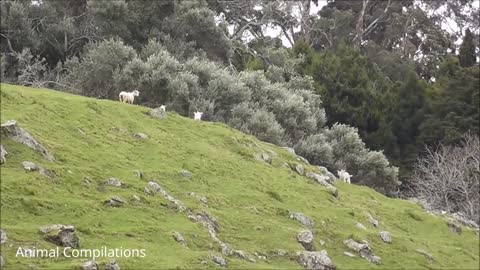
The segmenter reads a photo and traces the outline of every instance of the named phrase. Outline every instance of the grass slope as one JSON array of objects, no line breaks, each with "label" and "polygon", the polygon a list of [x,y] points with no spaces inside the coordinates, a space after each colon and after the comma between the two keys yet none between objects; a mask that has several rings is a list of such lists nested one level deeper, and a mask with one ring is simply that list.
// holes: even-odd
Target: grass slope
[{"label": "grass slope", "polygon": [[[475,269],[479,268],[479,239],[472,230],[464,229],[460,236],[450,231],[444,220],[426,213],[412,202],[388,198],[366,187],[337,183],[340,197],[334,198],[324,188],[282,166],[283,162],[296,163],[296,159],[283,149],[257,140],[219,123],[198,122],[170,113],[165,121],[146,116],[148,108],[106,100],[99,100],[43,89],[37,89],[1,84],[1,122],[11,119],[17,120],[20,126],[26,129],[57,158],[54,162],[46,161],[36,152],[7,138],[2,138],[2,143],[8,152],[7,162],[1,166],[1,228],[8,233],[8,242],[2,246],[1,252],[6,261],[5,269],[22,269],[34,265],[40,268],[73,269],[86,260],[61,257],[55,259],[14,257],[18,247],[54,248],[53,244],[46,242],[38,232],[39,226],[58,223],[76,225],[81,248],[98,248],[105,246],[112,248],[145,248],[147,257],[143,258],[118,258],[122,269],[198,268],[218,268],[209,258],[214,253],[219,254],[220,248],[200,224],[192,222],[159,195],[151,196],[143,192],[148,181],[156,181],[172,195],[196,211],[206,210],[220,222],[219,237],[236,249],[241,249],[250,255],[254,252],[271,255],[278,249],[285,249],[291,256],[282,257],[268,256],[268,261],[250,262],[233,257],[228,258],[230,268],[258,269],[301,268],[294,260],[293,253],[304,249],[296,241],[296,234],[303,229],[300,223],[288,218],[288,212],[303,212],[316,221],[314,229],[316,250],[326,249],[339,269],[400,269],[439,268]],[[368,240],[375,254],[382,258],[382,265],[373,265],[358,257],[352,258],[342,255],[346,249],[342,241],[349,238]],[[55,171],[58,177],[53,181],[35,172],[25,172],[20,165],[25,159]],[[122,196],[129,203],[120,209],[104,206],[102,202],[114,195]],[[271,165],[253,158],[254,154],[271,150],[277,153]],[[101,185],[109,176],[121,179],[128,187],[118,188]],[[393,244],[384,244],[378,236],[380,230],[390,231],[393,237]],[[182,233],[189,244],[183,248],[171,237],[174,231]],[[372,227],[366,219],[367,211],[380,221],[379,229]],[[422,248],[433,255],[435,259],[432,263],[414,250]],[[191,192],[208,197],[207,206],[187,194]],[[184,179],[179,173],[183,168],[194,173],[191,180]],[[150,137],[144,141],[131,136],[137,132],[145,133]],[[134,177],[132,170],[142,170],[144,179]],[[355,228],[356,221],[368,227],[365,231]],[[94,181],[90,187],[83,183],[86,176]],[[132,199],[134,193],[142,199],[139,203]],[[102,258],[96,261],[103,263],[109,259]],[[314,167],[306,166],[306,170],[314,171]],[[321,247],[320,240],[326,241]]]}]

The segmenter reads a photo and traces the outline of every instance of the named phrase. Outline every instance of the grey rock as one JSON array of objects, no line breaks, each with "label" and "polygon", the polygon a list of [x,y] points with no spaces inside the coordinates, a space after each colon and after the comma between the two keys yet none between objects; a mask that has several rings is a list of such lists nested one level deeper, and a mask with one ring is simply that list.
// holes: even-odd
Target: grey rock
[{"label": "grey rock", "polygon": [[289,217],[292,219],[299,221],[302,225],[312,228],[315,224],[313,220],[304,214],[299,212],[293,212],[295,213],[291,213]]},{"label": "grey rock", "polygon": [[112,177],[107,179],[106,184],[111,186],[120,187],[122,186],[122,182],[118,179]]},{"label": "grey rock", "polygon": [[317,167],[322,174],[323,175],[329,178],[328,179],[327,181],[331,184],[334,184],[336,180],[337,179],[335,175],[329,171],[326,167],[321,166],[317,166]]},{"label": "grey rock", "polygon": [[330,194],[335,197],[338,197],[338,191],[336,187],[332,186],[328,186],[327,189]]},{"label": "grey rock", "polygon": [[309,230],[303,230],[297,234],[297,240],[305,249],[309,251],[313,251],[313,241],[314,237],[312,232]]},{"label": "grey rock", "polygon": [[2,164],[6,162],[6,156],[8,153],[3,146],[3,145],[0,144],[0,164]]},{"label": "grey rock", "polygon": [[422,249],[417,249],[416,252],[421,254],[425,256],[429,261],[433,261],[434,260],[433,256],[426,251]]},{"label": "grey rock", "polygon": [[2,244],[6,243],[7,239],[7,235],[5,231],[2,229],[0,229],[0,244]]},{"label": "grey rock", "polygon": [[303,251],[297,252],[297,259],[298,263],[308,270],[335,270],[336,267],[328,255],[326,249],[321,251]]},{"label": "grey rock", "polygon": [[167,116],[167,112],[159,107],[157,108],[152,109],[149,111],[149,115],[153,117],[161,119],[165,119]]},{"label": "grey rock", "polygon": [[221,241],[216,241],[219,242],[221,249],[222,254],[226,256],[230,256],[231,255],[233,251],[232,250],[229,246],[229,245]]},{"label": "grey rock", "polygon": [[307,177],[312,179],[319,183],[321,185],[326,187],[333,186],[328,182],[329,180],[329,178],[327,176],[314,173],[310,172],[307,172],[306,175]]},{"label": "grey rock", "polygon": [[99,270],[98,264],[96,262],[92,261],[87,261],[89,262],[86,262],[82,265],[80,269],[83,270]]},{"label": "grey rock", "polygon": [[384,241],[383,242],[387,243],[391,243],[392,242],[392,238],[390,233],[387,231],[381,231],[379,234],[380,238]]},{"label": "grey rock", "polygon": [[111,198],[105,201],[104,202],[105,205],[113,207],[120,207],[126,204],[126,201],[121,198],[122,197],[116,196],[112,196]]},{"label": "grey rock", "polygon": [[51,161],[55,160],[54,156],[49,153],[46,148],[36,141],[31,134],[24,129],[19,126],[15,120],[10,120],[5,123],[1,125],[1,134],[6,136],[10,138],[19,143],[21,143],[38,152],[39,152],[44,159]]},{"label": "grey rock", "polygon": [[138,178],[143,179],[143,173],[139,170],[134,170],[133,173],[134,176]]},{"label": "grey rock", "polygon": [[193,175],[190,171],[183,169],[179,171],[180,175],[185,178],[187,179],[191,179],[193,176]]},{"label": "grey rock", "polygon": [[355,255],[349,252],[344,252],[343,254],[349,257],[353,257],[351,258],[356,257]]},{"label": "grey rock", "polygon": [[269,164],[273,163],[272,162],[272,157],[269,155],[265,153],[262,153],[261,156],[262,160]]},{"label": "grey rock", "polygon": [[277,249],[274,253],[274,255],[282,257],[288,255],[288,252],[286,250],[282,249]]},{"label": "grey rock", "polygon": [[361,223],[357,222],[355,226],[360,229],[363,230],[367,230],[367,228]]},{"label": "grey rock", "polygon": [[247,257],[243,251],[241,250],[234,250],[232,253],[233,255],[242,259],[246,259]]},{"label": "grey rock", "polygon": [[142,139],[148,139],[149,137],[149,136],[143,133],[142,133],[138,132],[140,133],[136,133],[133,135],[135,138]]},{"label": "grey rock", "polygon": [[379,257],[374,255],[367,241],[363,240],[361,244],[351,239],[348,239],[343,242],[348,248],[356,252],[360,253],[360,256],[365,259],[369,262],[371,263],[380,264],[381,262],[381,258]]},{"label": "grey rock", "polygon": [[57,231],[65,229],[71,230],[75,230],[74,226],[72,225],[54,224],[52,225],[43,226],[39,228],[39,232],[43,234],[46,234],[53,231]]},{"label": "grey rock", "polygon": [[48,241],[53,243],[59,246],[77,248],[79,247],[79,240],[75,233],[75,230],[72,225],[72,228],[64,228],[60,229],[58,233],[53,235],[47,235],[45,239]]},{"label": "grey rock", "polygon": [[367,218],[370,223],[375,227],[378,227],[379,225],[379,221],[373,218],[371,214],[369,213],[368,212]]},{"label": "grey rock", "polygon": [[111,261],[107,263],[106,262],[105,269],[106,270],[121,270],[121,269],[117,261]]},{"label": "grey rock", "polygon": [[30,171],[35,171],[39,170],[39,166],[32,162],[28,161],[23,161],[22,164],[22,166],[25,170]]},{"label": "grey rock", "polygon": [[182,245],[184,246],[186,245],[186,241],[184,237],[180,233],[175,231],[172,235],[175,241],[176,241]]},{"label": "grey rock", "polygon": [[199,198],[199,201],[205,204],[209,203],[208,202],[208,199],[204,196],[203,196]]},{"label": "grey rock", "polygon": [[287,147],[280,147],[282,148],[294,155],[296,155],[295,150],[293,148]]},{"label": "grey rock", "polygon": [[46,169],[42,167],[38,167],[39,169],[39,174],[48,178],[53,178],[57,175],[52,170]]},{"label": "grey rock", "polygon": [[306,164],[310,165],[309,161],[305,158],[301,156],[297,156],[296,159],[298,161],[300,161]]},{"label": "grey rock", "polygon": [[304,175],[304,169],[303,165],[298,164],[295,166],[295,170],[298,174],[303,175]]},{"label": "grey rock", "polygon": [[212,255],[212,261],[219,265],[223,267],[227,266],[227,261],[221,256],[216,255]]},{"label": "grey rock", "polygon": [[187,209],[186,207],[180,200],[176,199],[166,192],[158,183],[151,181],[150,181],[145,189],[145,192],[150,194],[157,193],[164,197],[166,199],[170,202],[174,204],[179,211],[182,212],[186,210]]}]

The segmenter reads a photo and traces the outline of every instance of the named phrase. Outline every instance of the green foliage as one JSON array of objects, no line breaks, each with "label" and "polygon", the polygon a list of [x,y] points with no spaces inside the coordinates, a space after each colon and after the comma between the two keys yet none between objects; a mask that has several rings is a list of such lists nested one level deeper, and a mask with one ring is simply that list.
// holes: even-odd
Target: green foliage
[{"label": "green foliage", "polygon": [[460,47],[459,54],[460,65],[463,67],[470,67],[476,64],[476,57],[474,39],[473,35],[470,29],[466,29],[464,38],[462,43]]}]

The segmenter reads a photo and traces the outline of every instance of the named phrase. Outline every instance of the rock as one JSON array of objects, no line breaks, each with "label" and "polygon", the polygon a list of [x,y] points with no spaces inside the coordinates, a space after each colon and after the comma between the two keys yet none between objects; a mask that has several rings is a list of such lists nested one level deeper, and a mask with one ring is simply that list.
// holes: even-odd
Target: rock
[{"label": "rock", "polygon": [[310,165],[309,161],[305,158],[301,156],[297,156],[296,159],[298,161],[300,161],[306,164]]},{"label": "rock", "polygon": [[254,258],[250,257],[248,259],[249,262],[256,263],[256,260]]},{"label": "rock", "polygon": [[353,257],[351,258],[356,257],[355,255],[349,252],[344,252],[343,254],[349,257]]},{"label": "rock", "polygon": [[133,135],[135,138],[142,139],[148,139],[149,137],[149,136],[143,133],[142,133],[138,132],[140,133],[136,133]]},{"label": "rock", "polygon": [[262,160],[269,164],[273,163],[272,162],[272,157],[269,155],[265,153],[262,153],[261,156]]},{"label": "rock", "polygon": [[133,173],[134,176],[138,178],[143,179],[143,173],[139,170],[134,170]]},{"label": "rock", "polygon": [[332,261],[328,255],[327,251],[324,250],[320,251],[301,251],[296,253],[298,263],[308,270],[335,270],[336,268]]},{"label": "rock", "polygon": [[106,270],[121,270],[121,269],[117,261],[111,261],[107,263],[106,262],[105,269]]},{"label": "rock", "polygon": [[2,134],[10,138],[19,143],[21,143],[38,152],[39,152],[44,159],[51,161],[55,160],[54,156],[49,153],[42,145],[35,140],[31,134],[24,129],[19,126],[15,120],[10,120],[5,123],[1,125],[1,134]]},{"label": "rock", "polygon": [[219,265],[223,267],[227,266],[227,262],[222,256],[214,255],[212,257],[212,261]]},{"label": "rock", "polygon": [[377,256],[374,255],[367,241],[363,240],[361,244],[351,239],[348,239],[343,242],[348,248],[357,252],[360,253],[360,256],[365,259],[369,262],[371,263],[380,264],[381,262],[381,258]]},{"label": "rock", "polygon": [[55,224],[51,225],[43,226],[39,228],[39,232],[43,234],[46,234],[50,232],[55,231],[66,229],[70,229],[73,230],[75,229],[73,225],[72,225]]},{"label": "rock", "polygon": [[311,251],[313,250],[313,241],[314,237],[312,232],[309,230],[303,230],[297,234],[297,240],[306,250]]},{"label": "rock", "polygon": [[361,223],[357,222],[355,226],[360,229],[365,230],[367,230],[367,228]]},{"label": "rock", "polygon": [[96,262],[92,261],[87,261],[89,262],[86,262],[82,265],[80,269],[83,270],[99,270],[98,264]]},{"label": "rock", "polygon": [[53,178],[57,175],[54,172],[54,171],[40,167],[38,167],[39,169],[39,174],[48,178]]},{"label": "rock", "polygon": [[112,177],[107,179],[106,184],[111,186],[120,187],[122,186],[122,182],[118,179]]},{"label": "rock", "polygon": [[25,170],[30,171],[35,171],[39,170],[39,165],[38,167],[35,163],[28,161],[23,161],[22,164],[22,166]]},{"label": "rock", "polygon": [[53,235],[47,235],[45,239],[59,246],[77,248],[79,247],[79,240],[75,233],[75,230],[72,225],[71,227],[66,228],[68,227],[61,228],[58,233],[59,234]]},{"label": "rock", "polygon": [[199,201],[205,204],[209,203],[208,202],[208,199],[204,196],[203,196],[199,198]]},{"label": "rock", "polygon": [[190,171],[182,169],[183,170],[179,170],[181,171],[179,172],[181,176],[187,179],[191,179],[193,175]]},{"label": "rock", "polygon": [[296,155],[295,150],[293,148],[287,147],[280,147],[282,148],[294,155]]},{"label": "rock", "polygon": [[283,249],[277,249],[274,253],[274,255],[283,257],[284,256],[285,256],[289,253],[285,250]]},{"label": "rock", "polygon": [[295,166],[295,170],[298,174],[303,175],[304,175],[304,167],[302,165],[298,164]]},{"label": "rock", "polygon": [[175,240],[176,241],[181,244],[181,245],[186,246],[186,241],[184,237],[178,232],[175,231],[174,233],[173,231],[173,235],[172,235]]},{"label": "rock", "polygon": [[381,231],[379,234],[380,238],[386,243],[390,243],[392,242],[392,238],[390,233],[387,231]]},{"label": "rock", "polygon": [[328,182],[329,180],[329,178],[327,176],[321,175],[315,173],[309,172],[307,172],[306,175],[307,177],[312,179],[319,183],[321,185],[326,187],[333,186]]},{"label": "rock", "polygon": [[2,244],[6,243],[7,239],[7,235],[5,231],[2,229],[0,229],[0,244]]},{"label": "rock", "polygon": [[316,166],[323,175],[328,177],[328,182],[333,185],[337,179],[334,174],[329,171],[326,167],[320,166]]},{"label": "rock", "polygon": [[165,119],[167,116],[166,112],[163,108],[159,107],[157,108],[152,109],[149,111],[149,115],[153,117],[161,119]]},{"label": "rock", "polygon": [[429,261],[433,261],[434,260],[433,256],[424,250],[422,249],[417,249],[416,252],[421,254],[425,256]]},{"label": "rock", "polygon": [[299,221],[304,226],[312,228],[315,224],[313,220],[304,214],[299,212],[293,212],[295,213],[291,213],[289,217],[292,219]]},{"label": "rock", "polygon": [[338,191],[336,187],[332,186],[329,186],[328,185],[327,190],[332,196],[337,197],[338,197]]},{"label": "rock", "polygon": [[6,156],[8,153],[3,146],[3,145],[0,144],[0,164],[2,164],[6,162]]},{"label": "rock", "polygon": [[219,241],[219,242],[221,249],[222,254],[226,256],[230,256],[231,255],[233,251],[232,250],[226,243]]},{"label": "rock", "polygon": [[157,193],[164,197],[166,199],[170,202],[174,204],[179,211],[182,212],[186,210],[187,209],[186,207],[180,200],[176,199],[167,193],[158,183],[151,181],[150,181],[145,189],[145,192],[150,194]]},{"label": "rock", "polygon": [[238,257],[242,259],[246,259],[247,257],[243,251],[241,250],[234,250],[232,253],[233,255]]},{"label": "rock", "polygon": [[112,196],[111,198],[105,201],[104,200],[104,205],[110,206],[113,207],[120,207],[127,203],[119,196]]},{"label": "rock", "polygon": [[374,219],[370,213],[368,213],[367,217],[369,222],[375,227],[378,227],[379,225],[379,221],[375,219]]}]

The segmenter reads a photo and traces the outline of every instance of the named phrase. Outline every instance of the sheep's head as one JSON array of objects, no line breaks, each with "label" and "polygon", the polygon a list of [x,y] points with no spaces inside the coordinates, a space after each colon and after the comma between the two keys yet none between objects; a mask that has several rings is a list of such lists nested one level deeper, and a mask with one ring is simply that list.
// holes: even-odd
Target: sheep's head
[{"label": "sheep's head", "polygon": [[160,108],[161,110],[166,111],[166,106],[165,105],[161,105]]},{"label": "sheep's head", "polygon": [[135,90],[132,92],[134,96],[139,96],[140,92],[137,90]]},{"label": "sheep's head", "polygon": [[203,114],[203,112],[194,112],[194,118],[200,120]]}]

